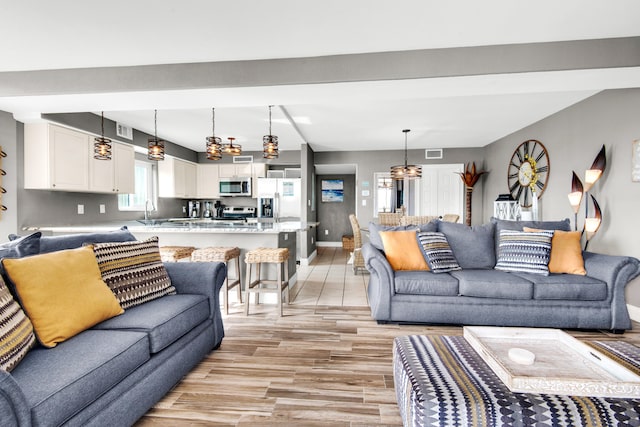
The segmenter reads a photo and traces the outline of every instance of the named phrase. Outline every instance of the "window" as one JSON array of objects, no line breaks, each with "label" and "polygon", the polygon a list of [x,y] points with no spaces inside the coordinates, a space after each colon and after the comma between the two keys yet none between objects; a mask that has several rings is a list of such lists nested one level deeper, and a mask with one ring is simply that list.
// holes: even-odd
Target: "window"
[{"label": "window", "polygon": [[393,183],[389,172],[379,172],[374,174],[375,185],[374,202],[374,217],[378,217],[378,212],[392,212],[393,192]]},{"label": "window", "polygon": [[152,205],[157,207],[157,199],[154,182],[154,167],[152,163],[136,160],[135,163],[135,194],[118,194],[118,208],[122,211],[144,211],[147,201],[151,201]]}]

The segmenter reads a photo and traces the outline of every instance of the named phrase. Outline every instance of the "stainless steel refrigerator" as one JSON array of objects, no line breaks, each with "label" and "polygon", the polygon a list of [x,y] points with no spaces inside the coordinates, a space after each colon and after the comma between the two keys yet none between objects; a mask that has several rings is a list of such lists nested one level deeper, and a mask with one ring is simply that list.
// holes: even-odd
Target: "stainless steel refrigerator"
[{"label": "stainless steel refrigerator", "polygon": [[258,178],[257,183],[258,205],[258,215],[259,221],[267,222],[272,221],[278,222],[289,221],[299,221],[301,217],[302,202],[301,193],[301,178]]}]

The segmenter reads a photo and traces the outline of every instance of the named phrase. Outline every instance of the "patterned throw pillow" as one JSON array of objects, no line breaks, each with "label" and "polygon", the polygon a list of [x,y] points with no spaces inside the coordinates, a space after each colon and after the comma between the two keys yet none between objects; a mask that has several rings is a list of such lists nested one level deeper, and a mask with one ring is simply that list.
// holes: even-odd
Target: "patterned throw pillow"
[{"label": "patterned throw pillow", "polygon": [[550,258],[551,242],[554,232],[552,231],[529,232],[505,230],[501,230],[500,235],[498,261],[494,269],[505,271],[510,271],[545,275],[549,275],[548,263]]},{"label": "patterned throw pillow", "polygon": [[417,234],[418,243],[423,253],[424,257],[433,273],[443,273],[461,269],[449,245],[446,237],[443,233],[437,232],[422,232]]},{"label": "patterned throw pillow", "polygon": [[102,278],[113,292],[121,305],[125,309],[133,307],[163,296],[176,293],[160,257],[158,237],[153,237],[145,241],[94,244],[93,248],[101,272]]},{"label": "patterned throw pillow", "polygon": [[32,324],[19,305],[13,298],[3,279],[0,276],[0,369],[11,372],[25,356],[29,350],[33,347],[36,341]]}]

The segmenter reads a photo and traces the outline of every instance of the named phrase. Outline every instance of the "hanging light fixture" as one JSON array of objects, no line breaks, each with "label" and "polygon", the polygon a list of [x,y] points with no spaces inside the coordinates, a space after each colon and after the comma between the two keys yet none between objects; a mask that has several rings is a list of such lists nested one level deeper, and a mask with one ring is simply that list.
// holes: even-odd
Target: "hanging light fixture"
[{"label": "hanging light fixture", "polygon": [[226,143],[222,145],[222,149],[223,153],[228,155],[235,156],[242,154],[242,150],[241,145],[235,144],[234,146],[233,142],[236,138],[232,137],[228,137],[229,143]]},{"label": "hanging light fixture", "polygon": [[165,152],[165,141],[158,139],[157,134],[157,110],[154,110],[154,137],[148,139],[148,159],[153,160],[164,160]]},{"label": "hanging light fixture", "polygon": [[392,166],[390,171],[392,179],[396,180],[411,179],[421,178],[422,169],[421,166],[415,165],[408,165],[407,156],[407,135],[410,129],[404,129],[402,132],[405,134],[404,165],[400,165]]},{"label": "hanging light fixture", "polygon": [[104,137],[104,113],[102,110],[101,115],[101,136],[94,139],[94,158],[98,160],[111,160],[112,157],[111,152],[111,140]]},{"label": "hanging light fixture", "polygon": [[279,157],[278,136],[272,135],[271,126],[272,123],[271,118],[271,113],[272,105],[269,105],[269,134],[263,136],[263,158],[268,159],[274,159]]},{"label": "hanging light fixture", "polygon": [[215,108],[212,108],[212,136],[206,138],[206,153],[207,159],[212,160],[220,160],[222,157],[222,149],[221,138],[215,136]]}]

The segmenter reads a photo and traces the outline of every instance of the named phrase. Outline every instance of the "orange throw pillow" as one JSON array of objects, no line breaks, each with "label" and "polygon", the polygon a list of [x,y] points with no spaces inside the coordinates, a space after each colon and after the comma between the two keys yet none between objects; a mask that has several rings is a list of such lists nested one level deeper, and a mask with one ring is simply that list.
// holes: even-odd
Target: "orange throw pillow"
[{"label": "orange throw pillow", "polygon": [[417,230],[408,230],[406,231],[381,231],[380,234],[383,244],[385,255],[391,266],[395,271],[404,270],[429,270],[429,267],[419,247],[416,235]]},{"label": "orange throw pillow", "polygon": [[[551,251],[549,265],[549,273],[564,273],[580,275],[586,275],[586,271],[584,267],[584,260],[582,255],[581,240],[581,231],[567,231],[555,230],[551,243]],[[522,229],[526,232],[536,232],[542,230],[525,227]]]}]

